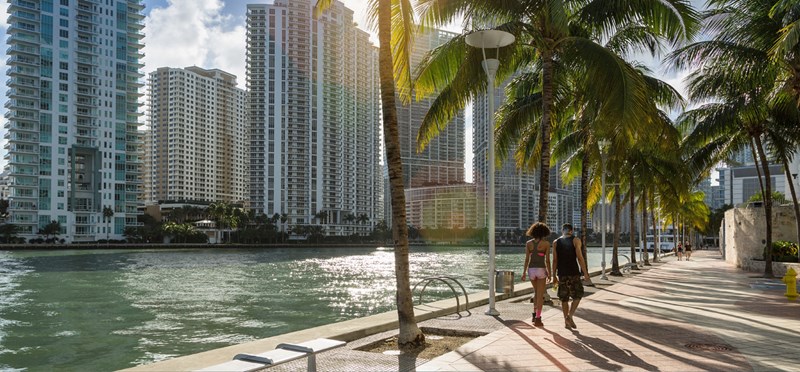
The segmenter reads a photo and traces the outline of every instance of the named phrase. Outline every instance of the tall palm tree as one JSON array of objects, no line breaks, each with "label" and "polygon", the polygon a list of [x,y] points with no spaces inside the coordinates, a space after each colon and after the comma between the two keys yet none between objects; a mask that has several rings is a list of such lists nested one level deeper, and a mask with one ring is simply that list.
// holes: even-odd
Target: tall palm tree
[{"label": "tall palm tree", "polygon": [[102,212],[103,218],[106,222],[107,224],[107,238],[106,240],[107,244],[110,237],[110,222],[111,222],[114,215],[114,209],[109,206],[104,206]]},{"label": "tall palm tree", "polygon": [[[502,82],[513,73],[533,68],[540,82],[537,94],[519,98],[540,107],[538,126],[531,126],[530,116],[518,121],[514,132],[524,136],[523,141],[530,145],[527,158],[538,162],[540,180],[538,221],[546,222],[549,186],[551,132],[553,123],[558,120],[555,103],[563,82],[557,70],[582,70],[591,83],[587,88],[591,96],[602,102],[600,117],[627,126],[639,125],[637,121],[649,108],[641,76],[616,54],[597,42],[621,24],[635,24],[649,27],[656,34],[672,42],[678,42],[691,36],[697,28],[696,14],[687,1],[677,0],[609,3],[601,0],[590,0],[579,4],[559,0],[543,2],[534,0],[491,1],[469,0],[419,0],[423,25],[443,25],[464,14],[469,28],[494,27],[515,34],[516,44],[499,53],[502,62],[496,80]],[[415,86],[418,97],[438,93],[420,128],[418,142],[423,148],[468,101],[486,92],[486,78],[480,66],[481,52],[466,47],[463,34],[433,51],[420,68]],[[498,153],[503,155],[503,148],[498,146]]]},{"label": "tall palm tree", "polygon": [[[377,25],[379,42],[379,73],[385,147],[389,175],[393,225],[396,286],[397,290],[396,300],[399,324],[398,346],[402,350],[411,350],[425,345],[425,336],[416,324],[410,281],[408,230],[407,223],[396,103],[398,90],[401,98],[409,96],[411,91],[409,60],[415,30],[414,13],[410,0],[370,0],[371,18],[372,24]],[[329,7],[333,0],[318,0],[317,5],[318,14]]]},{"label": "tall palm tree", "polygon": [[[769,117],[794,117],[800,100],[800,53],[795,52],[798,44],[797,2],[792,1],[780,1],[776,4],[770,1],[742,0],[713,0],[708,2],[709,11],[704,14],[707,31],[713,35],[712,39],[695,43],[674,52],[668,59],[676,68],[694,68],[698,71],[690,75],[690,89],[693,100],[700,102],[712,102],[685,116],[684,120],[696,129],[692,134],[694,145],[699,149],[692,158],[699,161],[694,166],[710,167],[709,163],[722,160],[733,151],[738,151],[752,145],[762,172],[767,248],[772,244],[772,205],[769,166],[763,140],[775,122]],[[765,276],[772,277],[771,254],[766,254]]]}]

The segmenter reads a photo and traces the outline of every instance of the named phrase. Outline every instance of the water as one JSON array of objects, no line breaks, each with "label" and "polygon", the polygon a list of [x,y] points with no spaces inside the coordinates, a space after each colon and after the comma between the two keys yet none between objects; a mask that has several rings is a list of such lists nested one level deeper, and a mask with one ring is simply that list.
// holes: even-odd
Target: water
[{"label": "water", "polygon": [[[390,250],[359,248],[292,248],[285,249],[111,250],[11,252],[0,250],[0,370],[115,370],[382,312],[394,310],[394,253]],[[412,285],[424,277],[446,275],[458,278],[470,293],[487,289],[488,253],[484,247],[414,247],[410,256]],[[498,248],[496,263],[499,270],[513,270],[518,281],[524,259],[523,247]],[[448,288],[432,286],[426,291],[425,302],[452,296]],[[599,266],[600,251],[589,249],[589,267]]]}]

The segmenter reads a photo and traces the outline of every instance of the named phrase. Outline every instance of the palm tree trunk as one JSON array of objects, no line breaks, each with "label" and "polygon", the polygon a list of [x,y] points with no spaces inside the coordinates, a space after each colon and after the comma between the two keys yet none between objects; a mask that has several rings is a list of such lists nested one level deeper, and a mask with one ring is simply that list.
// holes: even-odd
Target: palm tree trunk
[{"label": "palm tree trunk", "polygon": [[763,176],[761,168],[759,168],[760,160],[756,148],[755,144],[755,140],[751,140],[750,143],[751,150],[756,171],[757,171],[759,184],[762,195],[762,199],[765,192],[765,189],[763,180]]},{"label": "palm tree trunk", "polygon": [[766,247],[765,268],[764,277],[773,278],[772,261],[772,198],[771,183],[769,165],[760,136],[754,136],[758,153],[763,170],[764,180],[764,190],[763,194],[766,229]]},{"label": "palm tree trunk", "polygon": [[584,150],[582,162],[581,181],[581,204],[580,208],[581,218],[581,235],[582,251],[584,258],[584,262],[588,262],[587,253],[587,231],[588,199],[589,168],[588,140],[588,138],[584,145]]},{"label": "palm tree trunk", "polygon": [[550,179],[550,133],[553,109],[554,96],[553,87],[553,73],[554,63],[552,51],[546,50],[542,50],[542,99],[543,109],[541,127],[541,143],[540,176],[539,205],[538,222],[547,223],[549,189]]},{"label": "palm tree trunk", "polygon": [[642,195],[640,200],[642,212],[642,216],[641,225],[642,233],[645,238],[642,242],[644,261],[644,266],[650,266],[649,259],[649,255],[647,247],[647,241],[646,237],[647,233],[647,211],[646,207],[647,193],[646,186],[643,185]]},{"label": "palm tree trunk", "polygon": [[678,218],[677,213],[673,215],[673,239],[674,243],[673,243],[676,255],[677,257],[677,246],[681,238],[680,233]]},{"label": "palm tree trunk", "polygon": [[612,253],[612,263],[610,275],[615,276],[622,276],[619,265],[618,255],[619,251],[620,235],[620,215],[622,210],[619,185],[617,184],[615,187],[614,203],[615,207],[614,226],[614,243]]},{"label": "palm tree trunk", "polygon": [[393,59],[391,45],[391,19],[392,15],[391,0],[379,0],[378,19],[380,48],[379,49],[379,67],[380,87],[383,117],[383,125],[390,184],[394,241],[395,270],[397,291],[396,298],[399,326],[398,345],[401,350],[412,350],[425,345],[425,337],[416,324],[410,286],[408,229],[406,215],[398,125],[396,106],[395,83],[393,73]]},{"label": "palm tree trunk", "polygon": [[[798,202],[796,191],[794,185],[794,181],[790,169],[788,160],[786,156],[783,156],[781,160],[783,164],[792,199],[794,212],[796,220],[796,230],[797,234],[796,241],[800,241],[800,206]],[[800,256],[800,252],[798,252],[799,257]]]},{"label": "palm tree trunk", "polygon": [[653,197],[650,201],[652,212],[652,223],[654,239],[653,241],[654,245],[654,251],[653,262],[659,262],[660,245],[659,236],[657,228],[656,214],[655,197],[655,190],[653,190]]},{"label": "palm tree trunk", "polygon": [[635,232],[636,228],[635,219],[636,212],[635,205],[635,181],[632,173],[631,175],[630,180],[630,188],[629,192],[630,200],[630,231],[629,235],[630,239],[631,255],[631,263],[633,264],[632,269],[638,269],[636,257],[636,249]]}]

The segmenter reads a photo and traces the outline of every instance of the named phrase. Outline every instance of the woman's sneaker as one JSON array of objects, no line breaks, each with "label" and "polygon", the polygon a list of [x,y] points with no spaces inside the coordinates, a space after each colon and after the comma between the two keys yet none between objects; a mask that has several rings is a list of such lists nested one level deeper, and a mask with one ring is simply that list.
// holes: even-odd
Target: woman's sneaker
[{"label": "woman's sneaker", "polygon": [[539,327],[543,327],[543,323],[540,317],[538,318],[534,318],[534,326]]}]

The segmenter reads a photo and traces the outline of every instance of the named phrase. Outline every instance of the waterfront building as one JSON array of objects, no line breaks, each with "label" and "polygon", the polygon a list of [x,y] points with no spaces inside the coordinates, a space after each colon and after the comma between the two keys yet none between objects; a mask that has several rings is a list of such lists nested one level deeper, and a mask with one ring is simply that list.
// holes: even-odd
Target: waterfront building
[{"label": "waterfront building", "polygon": [[[761,187],[759,183],[758,171],[754,165],[747,165],[743,166],[730,166],[716,169],[719,173],[719,183],[723,190],[723,204],[727,204],[737,206],[748,201],[754,195],[761,193]],[[789,193],[783,166],[778,164],[771,164],[769,167],[772,190],[781,192],[786,194],[787,198],[791,198]]]},{"label": "waterfront building", "polygon": [[150,74],[148,84],[148,103],[146,121],[149,127],[145,139],[145,160],[146,164],[144,177],[145,205],[152,205],[166,202],[203,203],[224,202],[241,204],[250,197],[247,188],[248,182],[249,147],[245,116],[245,90],[236,87],[236,76],[221,70],[195,67],[179,68],[161,67]]},{"label": "waterfront building", "polygon": [[[142,73],[143,4],[138,0],[97,1],[93,0],[49,1],[9,0],[7,80],[9,100],[6,104],[6,156],[9,179],[10,222],[18,226],[21,238],[36,238],[38,230],[54,220],[62,225],[60,238],[68,241],[93,241],[100,238],[122,239],[125,227],[137,225],[138,206],[141,198],[141,140],[138,129],[140,123],[139,102]],[[102,216],[106,206],[115,212],[109,221]]]},{"label": "waterfront building", "polygon": [[477,212],[480,201],[475,197],[476,191],[474,183],[457,185],[435,186],[411,188],[405,190],[407,221],[409,225],[419,229],[454,229],[477,228],[480,224]]},{"label": "waterfront building", "polygon": [[[414,100],[412,92],[412,101],[405,105],[398,99],[397,105],[398,123],[403,168],[404,188],[415,187],[456,184],[464,184],[465,176],[465,119],[463,111],[459,111],[449,123],[426,147],[422,152],[418,152],[417,137],[422,121],[433,103],[435,96],[419,101]],[[426,53],[440,46],[458,34],[436,29],[428,29],[427,32],[416,37],[410,59],[412,70],[416,68],[422,61]]]},{"label": "waterfront building", "polygon": [[[368,234],[381,215],[380,120],[377,50],[369,40],[369,34],[357,28],[353,21],[353,11],[337,1],[317,19],[313,17],[314,0],[277,0],[270,4],[251,4],[247,6],[247,51],[248,125],[250,132],[250,207],[266,215],[283,214],[288,218],[287,226],[302,225],[323,225],[327,235]],[[356,216],[359,222],[353,222],[350,216]]]},{"label": "waterfront building", "polygon": [[[496,234],[518,234],[526,229],[538,219],[539,199],[539,178],[538,171],[517,168],[512,150],[507,155],[501,166],[495,169],[495,200]],[[550,170],[550,190],[548,196],[548,212],[547,223],[551,228],[570,222],[579,230],[580,224],[580,180],[576,180],[569,184],[563,182],[559,173],[561,162]],[[479,204],[479,207],[485,205],[488,189],[487,139],[488,135],[488,96],[484,94],[475,100],[472,107],[473,137],[473,173],[477,194],[484,202]],[[498,107],[503,104],[505,97],[504,91],[508,81],[495,90],[495,101]],[[480,210],[478,215],[485,216],[486,210]],[[485,226],[485,217],[481,223]]]}]

